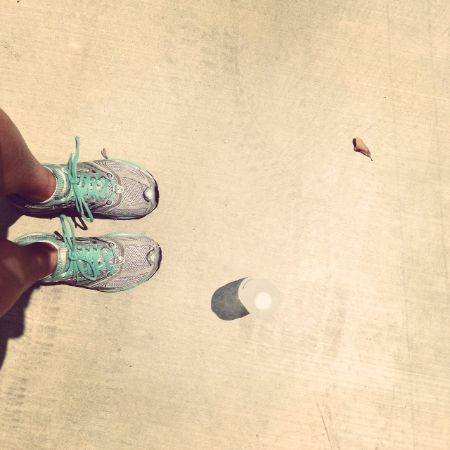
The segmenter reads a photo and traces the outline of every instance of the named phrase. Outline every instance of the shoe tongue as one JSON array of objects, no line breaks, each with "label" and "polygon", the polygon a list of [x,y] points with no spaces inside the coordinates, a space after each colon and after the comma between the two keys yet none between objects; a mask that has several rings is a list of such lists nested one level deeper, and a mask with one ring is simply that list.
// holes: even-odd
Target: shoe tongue
[{"label": "shoe tongue", "polygon": [[67,171],[64,170],[64,168],[55,166],[45,166],[54,174],[56,181],[56,188],[55,192],[52,197],[52,200],[59,200],[63,198],[69,194],[70,188],[67,178]]},{"label": "shoe tongue", "polygon": [[67,248],[64,244],[59,247],[58,258],[58,262],[57,271],[58,269],[63,272],[67,271],[69,265],[68,252]]},{"label": "shoe tongue", "polygon": [[[46,167],[51,170],[55,177],[57,182],[56,185],[56,189],[54,195],[52,196],[52,200],[59,200],[65,198],[70,192],[70,186],[68,182],[68,177],[67,168],[63,166],[64,167],[52,166]],[[111,194],[114,190],[112,184],[113,183],[109,183],[108,189]],[[105,174],[101,173],[101,174],[105,180],[106,178]],[[81,168],[82,164],[81,162],[78,167]]]}]

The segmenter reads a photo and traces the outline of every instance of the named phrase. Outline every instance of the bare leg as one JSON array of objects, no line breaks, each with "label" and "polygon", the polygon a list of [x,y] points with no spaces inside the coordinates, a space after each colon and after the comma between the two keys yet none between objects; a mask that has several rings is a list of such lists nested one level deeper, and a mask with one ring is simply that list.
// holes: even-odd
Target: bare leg
[{"label": "bare leg", "polygon": [[0,196],[4,196],[15,193],[29,200],[38,202],[47,200],[54,192],[56,185],[56,181],[52,173],[40,164],[32,154],[26,144],[18,129],[4,111],[0,109]]},{"label": "bare leg", "polygon": [[41,279],[54,272],[57,260],[57,251],[50,245],[43,243],[38,243],[23,247],[7,240],[0,240],[0,317],[4,315],[14,304],[27,289]]},{"label": "bare leg", "polygon": [[[5,196],[11,194],[18,194],[31,201],[45,201],[52,195],[55,189],[56,181],[52,173],[40,164],[31,153],[17,128],[5,112],[0,109],[0,196]],[[57,254],[54,248],[46,244],[40,243],[22,247],[7,240],[0,240],[0,317],[5,314],[28,288],[55,270]]]}]

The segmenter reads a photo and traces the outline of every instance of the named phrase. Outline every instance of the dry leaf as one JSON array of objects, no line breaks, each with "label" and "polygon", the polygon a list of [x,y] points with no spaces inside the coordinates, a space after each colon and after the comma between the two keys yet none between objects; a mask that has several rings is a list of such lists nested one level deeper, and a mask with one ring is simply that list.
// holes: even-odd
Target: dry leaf
[{"label": "dry leaf", "polygon": [[354,152],[359,152],[368,157],[373,161],[370,150],[369,149],[365,144],[361,138],[357,137],[353,139]]}]

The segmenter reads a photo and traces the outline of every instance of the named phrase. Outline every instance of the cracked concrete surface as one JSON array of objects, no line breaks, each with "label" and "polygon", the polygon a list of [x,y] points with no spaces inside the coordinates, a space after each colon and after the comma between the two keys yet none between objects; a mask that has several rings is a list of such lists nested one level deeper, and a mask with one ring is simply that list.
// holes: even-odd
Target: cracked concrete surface
[{"label": "cracked concrete surface", "polygon": [[[0,105],[16,122],[33,152],[43,162],[65,162],[74,148],[74,135],[80,135],[82,160],[98,159],[104,147],[111,158],[134,160],[149,169],[159,181],[161,206],[147,219],[131,222],[96,222],[82,235],[131,230],[147,233],[161,244],[165,255],[161,269],[151,282],[125,294],[101,294],[62,286],[36,289],[2,325],[0,349],[5,356],[0,372],[0,449],[45,449],[419,449],[448,449],[450,438],[450,259],[449,102],[450,6],[444,0],[329,0],[321,1],[229,0],[215,1],[27,1],[3,0],[0,5]],[[282,292],[284,301],[271,321],[261,322],[250,315],[233,322],[220,321],[210,310],[210,297],[219,286],[247,275],[270,279]],[[7,232],[10,239],[26,232],[58,229],[58,221],[20,217]],[[361,135],[375,153],[374,163],[353,152],[350,139]]]}]

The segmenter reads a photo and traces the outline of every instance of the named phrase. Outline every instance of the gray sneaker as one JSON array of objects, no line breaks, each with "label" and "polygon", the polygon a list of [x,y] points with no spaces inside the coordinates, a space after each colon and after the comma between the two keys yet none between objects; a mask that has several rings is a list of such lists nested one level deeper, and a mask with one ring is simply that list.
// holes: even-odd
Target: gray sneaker
[{"label": "gray sneaker", "polygon": [[158,203],[158,192],[157,183],[149,172],[133,163],[121,160],[108,159],[79,163],[79,137],[75,137],[76,147],[75,155],[71,155],[67,165],[44,164],[54,175],[57,183],[55,194],[50,199],[42,203],[32,203],[16,195],[8,197],[12,204],[25,214],[40,217],[52,217],[62,214],[72,215],[74,212],[87,221],[92,222],[95,217],[113,219],[133,219],[143,217],[155,209]]},{"label": "gray sneaker", "polygon": [[112,233],[98,237],[76,238],[73,222],[65,216],[60,217],[62,228],[62,234],[57,232],[53,234],[45,233],[35,233],[22,236],[15,241],[18,244],[24,246],[39,242],[45,242],[55,247],[58,251],[57,266],[53,274],[40,281],[44,284],[54,284],[59,283],[107,292],[115,292],[127,290],[135,287],[150,279],[159,268],[161,260],[161,249],[155,241],[143,235],[122,233]]}]

